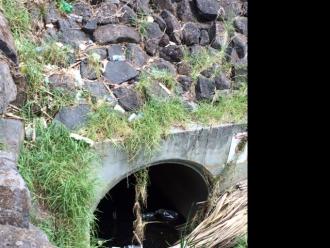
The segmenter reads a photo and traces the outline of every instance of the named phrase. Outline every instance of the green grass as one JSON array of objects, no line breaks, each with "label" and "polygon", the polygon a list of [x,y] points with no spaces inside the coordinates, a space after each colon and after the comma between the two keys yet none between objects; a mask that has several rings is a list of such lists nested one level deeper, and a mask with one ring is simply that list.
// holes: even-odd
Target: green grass
[{"label": "green grass", "polygon": [[154,99],[147,102],[142,108],[143,117],[132,122],[128,122],[128,116],[109,109],[109,107],[105,104],[98,107],[95,110],[90,116],[86,127],[81,129],[80,133],[94,140],[99,140],[110,139],[114,141],[119,140],[118,145],[122,147],[133,157],[144,148],[144,153],[151,155],[156,150],[161,140],[166,134],[172,125],[178,123],[182,123],[189,118],[187,111],[178,99],[174,99],[163,101],[156,100]]},{"label": "green grass", "polygon": [[141,72],[139,76],[139,82],[136,86],[135,88],[146,97],[148,96],[147,91],[150,86],[153,82],[157,82],[161,83],[166,86],[169,90],[173,90],[177,82],[175,76],[171,73],[168,70],[155,68],[153,66],[153,68]]},{"label": "green grass", "polygon": [[143,40],[146,36],[147,34],[147,28],[150,23],[147,20],[147,15],[143,13],[139,12],[138,12],[136,17],[132,19],[131,20],[131,25],[135,27],[140,34],[141,34]]},{"label": "green grass", "polygon": [[200,123],[208,124],[223,123],[238,123],[246,120],[247,108],[247,91],[246,87],[242,87],[239,91],[236,91],[226,96],[220,96],[218,100],[212,103],[206,102],[200,103],[197,109],[194,113],[194,120]]},{"label": "green grass", "polygon": [[99,55],[96,53],[90,53],[89,55],[88,53],[87,62],[89,67],[94,71],[95,71],[96,77],[99,78],[102,74],[102,65],[100,59],[100,55]]},{"label": "green grass", "polygon": [[128,124],[126,116],[116,111],[110,110],[110,106],[103,102],[100,106],[96,106],[95,111],[90,114],[88,124],[84,128],[80,130],[80,133],[94,140],[99,141],[103,140],[107,138],[112,139],[123,139],[128,136],[130,132],[130,128]]},{"label": "green grass", "polygon": [[238,239],[237,243],[234,248],[246,248],[248,247],[247,236],[248,235],[244,235],[244,236]]},{"label": "green grass", "polygon": [[71,49],[68,45],[64,45],[60,47],[56,41],[47,41],[49,42],[45,42],[42,46],[41,58],[43,59],[42,63],[47,64],[56,65],[60,67],[67,67],[69,64]]},{"label": "green grass", "polygon": [[20,172],[33,195],[33,199],[41,206],[49,212],[52,217],[51,219],[39,220],[36,224],[46,232],[50,240],[56,245],[61,248],[68,247],[86,247],[90,239],[86,235],[89,231],[89,227],[94,225],[94,216],[91,210],[91,205],[94,195],[94,190],[97,183],[93,177],[92,161],[95,161],[97,158],[93,151],[84,143],[80,143],[71,139],[68,132],[62,125],[52,124],[48,128],[44,128],[39,122],[36,122],[37,140],[33,143],[28,143],[22,150],[19,161],[19,166]]}]

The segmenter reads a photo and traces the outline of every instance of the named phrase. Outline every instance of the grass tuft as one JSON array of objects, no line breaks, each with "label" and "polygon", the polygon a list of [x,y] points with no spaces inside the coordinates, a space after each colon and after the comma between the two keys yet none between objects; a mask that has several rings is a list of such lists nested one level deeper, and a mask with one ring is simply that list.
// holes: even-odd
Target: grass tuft
[{"label": "grass tuft", "polygon": [[97,78],[101,77],[102,73],[102,64],[100,60],[100,55],[99,55],[96,53],[90,53],[92,54],[88,54],[87,61],[88,65],[95,73]]},{"label": "grass tuft", "polygon": [[235,91],[230,94],[226,96],[220,96],[218,100],[213,103],[203,102],[205,103],[200,103],[197,109],[194,113],[194,120],[200,123],[208,124],[223,123],[238,123],[246,120],[247,106],[247,87],[242,87],[239,91]]},{"label": "grass tuft", "polygon": [[85,236],[89,231],[89,227],[94,225],[94,217],[90,205],[93,199],[95,186],[97,183],[93,177],[93,171],[91,167],[92,162],[97,158],[93,151],[84,143],[77,142],[70,138],[70,134],[62,125],[54,123],[45,129],[40,122],[36,122],[36,127],[37,137],[35,143],[28,143],[22,150],[19,161],[19,169],[29,188],[33,194],[33,198],[39,205],[44,207],[53,217],[51,222],[49,218],[37,225],[44,230],[48,234],[51,241],[59,247],[87,247],[90,238]]}]

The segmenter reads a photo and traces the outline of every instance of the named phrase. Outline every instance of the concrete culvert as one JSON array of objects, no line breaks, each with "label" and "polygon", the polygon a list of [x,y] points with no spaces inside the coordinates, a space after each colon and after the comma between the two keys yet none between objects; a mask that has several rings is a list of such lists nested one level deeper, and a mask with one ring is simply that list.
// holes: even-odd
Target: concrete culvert
[{"label": "concrete culvert", "polygon": [[[208,197],[208,190],[207,176],[196,169],[181,164],[169,163],[164,163],[149,167],[149,179],[147,205],[142,212],[145,219],[149,222],[146,226],[145,231],[145,239],[143,243],[143,248],[152,248],[150,247],[165,248],[171,246],[180,239],[181,235],[180,231],[178,227],[183,225],[193,217],[196,212],[198,203],[206,201]],[[98,221],[98,238],[108,240],[105,247],[123,247],[134,244],[139,245],[133,241],[133,222],[135,218],[133,211],[133,206],[135,202],[135,180],[134,173],[116,184],[100,202],[97,208],[96,213]]]}]

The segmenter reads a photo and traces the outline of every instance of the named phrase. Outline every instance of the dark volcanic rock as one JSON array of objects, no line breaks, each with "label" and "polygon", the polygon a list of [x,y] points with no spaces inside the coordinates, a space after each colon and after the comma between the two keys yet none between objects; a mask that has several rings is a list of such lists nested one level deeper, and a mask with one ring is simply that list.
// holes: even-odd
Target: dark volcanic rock
[{"label": "dark volcanic rock", "polygon": [[200,17],[207,21],[209,21],[216,20],[220,12],[220,6],[221,8],[219,1],[215,0],[195,0],[196,6],[198,10]]},{"label": "dark volcanic rock", "polygon": [[188,75],[187,76],[191,74],[192,70],[191,66],[188,64],[184,62],[182,62],[177,65],[177,70],[178,74],[184,75]]},{"label": "dark volcanic rock", "polygon": [[146,52],[151,56],[157,55],[156,54],[158,50],[158,46],[159,40],[157,39],[149,39],[144,42]]},{"label": "dark volcanic rock", "polygon": [[[0,158],[0,221],[0,225],[9,225],[17,227],[25,228],[29,228],[29,212],[31,203],[30,194],[23,179],[17,171],[15,162],[2,158]],[[3,240],[1,240],[2,245]]]},{"label": "dark volcanic rock", "polygon": [[44,20],[45,24],[55,24],[59,21],[58,20],[62,18],[61,15],[58,10],[56,6],[56,5],[55,1],[51,1],[49,5],[46,13],[45,16]]},{"label": "dark volcanic rock", "polygon": [[136,20],[137,16],[133,9],[126,5],[125,4],[122,8],[121,13],[122,11],[122,15],[123,16],[119,17],[119,21],[123,24],[132,24],[133,21]]},{"label": "dark volcanic rock", "polygon": [[206,78],[203,76],[199,76],[197,82],[195,89],[196,93],[196,99],[200,101],[201,100],[212,100],[213,97],[215,93],[215,89],[216,89],[215,83],[213,80]]},{"label": "dark volcanic rock", "polygon": [[116,96],[118,100],[120,105],[127,111],[135,111],[139,109],[142,106],[143,102],[141,96],[135,91],[131,89],[123,87],[119,87],[121,88],[114,89],[113,92],[115,96]]},{"label": "dark volcanic rock", "polygon": [[0,238],[1,242],[0,247],[3,248],[7,247],[14,248],[55,248],[48,240],[47,235],[39,229],[32,225],[30,225],[28,229],[24,228],[15,227],[10,225],[0,225]]},{"label": "dark volcanic rock", "polygon": [[114,62],[110,62],[107,64],[104,76],[114,84],[120,84],[134,78],[138,76],[138,72],[129,64],[127,62],[121,61],[118,61]]},{"label": "dark volcanic rock", "polygon": [[243,1],[239,0],[219,0],[220,4],[222,8],[222,15],[225,19],[229,20],[239,15],[244,14],[244,12]]},{"label": "dark volcanic rock", "polygon": [[10,160],[15,160],[17,159],[22,145],[24,140],[24,124],[20,121],[12,119],[8,119],[0,118],[0,142],[5,145],[5,150],[13,154],[15,158]]},{"label": "dark volcanic rock", "polygon": [[147,62],[149,58],[147,54],[143,51],[139,45],[130,43],[131,44],[127,44],[126,55],[126,59],[130,61],[131,61],[132,64],[137,67],[141,67]]},{"label": "dark volcanic rock", "polygon": [[225,28],[223,23],[219,22],[216,22],[212,25],[210,35],[210,39],[213,40],[211,46],[216,49],[220,49],[226,46],[226,45],[229,41],[229,35]]},{"label": "dark volcanic rock", "polygon": [[89,36],[84,32],[81,30],[79,24],[77,24],[74,20],[70,18],[65,19],[61,18],[58,22],[60,32],[58,34],[59,41],[64,42],[62,43],[68,44],[74,47],[74,48],[78,48],[80,44],[87,42],[90,40]]},{"label": "dark volcanic rock", "polygon": [[85,81],[84,84],[83,88],[88,91],[91,95],[93,97],[97,100],[105,100],[113,105],[115,105],[117,102],[116,98],[110,93],[103,83],[99,82],[96,81],[96,82]]},{"label": "dark volcanic rock", "polygon": [[87,50],[88,55],[89,54],[91,54],[95,53],[99,55],[101,60],[103,60],[107,58],[107,49],[105,48],[91,48]]},{"label": "dark volcanic rock", "polygon": [[84,78],[88,79],[93,80],[97,79],[97,75],[95,69],[89,65],[87,59],[86,59],[80,63],[80,70],[82,78]]},{"label": "dark volcanic rock", "polygon": [[81,127],[85,124],[87,123],[88,117],[89,112],[90,113],[91,109],[89,105],[81,104],[81,105],[70,107],[63,107],[56,115],[54,120],[58,121],[65,125],[68,129],[73,130],[75,130]]},{"label": "dark volcanic rock", "polygon": [[189,45],[199,44],[200,36],[201,35],[200,30],[196,24],[189,22],[184,25],[182,33],[183,37],[183,41],[186,45],[191,46]]},{"label": "dark volcanic rock", "polygon": [[171,62],[180,62],[184,56],[182,48],[178,46],[173,45],[169,45],[171,46],[164,47],[160,49],[159,56],[164,59]]},{"label": "dark volcanic rock", "polygon": [[62,88],[71,91],[75,89],[76,89],[76,87],[75,78],[70,74],[64,74],[56,73],[58,74],[53,74],[50,76],[49,77],[49,86],[52,88]]},{"label": "dark volcanic rock", "polygon": [[[25,105],[27,98],[27,89],[28,85],[27,84],[27,80],[25,76],[20,74],[14,78],[14,80],[16,85],[17,91],[16,101],[15,99],[12,103],[12,104],[20,108],[21,108]],[[1,99],[0,101],[1,103]]]},{"label": "dark volcanic rock", "polygon": [[248,35],[248,30],[247,17],[243,17],[239,16],[235,18],[234,23],[235,30],[240,33],[246,36]]},{"label": "dark volcanic rock", "polygon": [[171,2],[174,2],[171,0],[154,0],[154,4],[161,10],[167,10],[173,13],[174,14],[175,14],[176,4]]},{"label": "dark volcanic rock", "polygon": [[164,34],[162,38],[161,38],[159,42],[159,46],[164,47],[170,44],[170,39],[168,35],[166,34]]},{"label": "dark volcanic rock", "polygon": [[108,59],[111,61],[116,61],[119,59],[115,59],[121,57],[125,58],[124,50],[122,46],[123,45],[117,44],[112,44],[114,45],[110,45],[107,50],[108,52]]},{"label": "dark volcanic rock", "polygon": [[100,5],[97,9],[97,10],[95,14],[97,23],[100,24],[104,25],[105,24],[115,24],[119,22],[118,18],[115,14],[119,11],[117,5],[113,3],[109,2],[104,2],[100,4]]},{"label": "dark volcanic rock", "polygon": [[196,19],[193,11],[195,6],[193,5],[195,4],[193,1],[189,0],[180,0],[182,1],[178,2],[177,11],[177,15],[180,20],[184,22],[196,22]]},{"label": "dark volcanic rock", "polygon": [[86,3],[82,2],[76,2],[78,3],[73,3],[73,11],[72,13],[76,15],[81,16],[84,18],[82,19],[88,20],[92,15],[92,9],[90,5]]},{"label": "dark volcanic rock", "polygon": [[181,86],[184,92],[185,92],[189,91],[191,87],[193,82],[192,78],[191,78],[187,76],[179,76],[177,79],[178,82]]},{"label": "dark volcanic rock", "polygon": [[217,91],[218,90],[226,90],[231,88],[231,82],[225,75],[225,74],[221,73],[223,74],[219,74],[221,75],[215,77],[214,79]]},{"label": "dark volcanic rock", "polygon": [[92,34],[97,28],[97,21],[95,20],[87,20],[89,21],[84,21],[82,28],[82,30],[90,34]]},{"label": "dark volcanic rock", "polygon": [[5,113],[7,108],[9,104],[9,103],[15,100],[17,95],[17,89],[15,84],[11,75],[10,69],[7,63],[3,61],[0,61],[0,114]]},{"label": "dark volcanic rock", "polygon": [[166,24],[165,20],[160,16],[154,16],[154,21],[158,24],[161,31],[164,32],[167,27]]},{"label": "dark volcanic rock", "polygon": [[102,26],[101,26],[96,29],[94,33],[95,41],[101,44],[116,43],[126,42],[137,43],[141,42],[140,41],[140,36],[139,34],[134,28],[119,24],[118,25],[114,24],[110,24]]},{"label": "dark volcanic rock", "polygon": [[247,37],[239,33],[235,33],[235,34],[232,40],[233,46],[233,47],[236,51],[240,59],[244,58],[247,54],[247,48],[248,50],[247,43]]},{"label": "dark volcanic rock", "polygon": [[160,58],[160,59],[155,60],[153,64],[152,63],[152,67],[156,68],[160,70],[166,70],[170,72],[171,74],[176,75],[176,69],[174,65],[169,62],[165,60]]},{"label": "dark volcanic rock", "polygon": [[209,34],[207,30],[201,30],[200,40],[199,44],[200,42],[200,45],[205,46],[209,44],[210,42]]},{"label": "dark volcanic rock", "polygon": [[172,40],[178,44],[182,43],[181,42],[182,33],[181,30],[181,26],[179,22],[175,16],[170,12],[166,10],[165,10],[161,12],[161,16],[164,20],[166,24],[167,28],[166,27],[166,32],[170,37]]},{"label": "dark volcanic rock", "polygon": [[204,48],[202,46],[198,45],[194,45],[190,47],[189,46],[189,51],[192,56],[198,55],[204,51]]},{"label": "dark volcanic rock", "polygon": [[0,50],[10,59],[16,64],[18,64],[18,59],[15,44],[9,27],[7,21],[0,11]]},{"label": "dark volcanic rock", "polygon": [[163,35],[163,33],[160,28],[158,24],[154,22],[152,23],[148,23],[146,27],[146,38],[149,39],[160,39]]}]

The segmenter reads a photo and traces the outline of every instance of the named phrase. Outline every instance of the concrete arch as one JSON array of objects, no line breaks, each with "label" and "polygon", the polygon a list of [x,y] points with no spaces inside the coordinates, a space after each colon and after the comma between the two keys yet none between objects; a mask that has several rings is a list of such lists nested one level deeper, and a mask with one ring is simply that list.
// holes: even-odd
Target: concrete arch
[{"label": "concrete arch", "polygon": [[[116,148],[110,143],[103,143],[97,144],[96,148],[101,157],[101,166],[97,168],[96,174],[100,182],[100,186],[96,193],[93,207],[94,211],[101,199],[117,184],[126,177],[144,168],[165,163],[180,164],[189,167],[197,172],[207,180],[213,177],[219,176],[222,172],[226,172],[225,168],[228,163],[229,156],[233,149],[232,145],[235,135],[239,133],[246,132],[246,124],[234,125],[222,125],[210,127],[197,126],[197,125],[187,127],[186,129],[173,128],[165,140],[162,141],[158,150],[152,157],[147,157],[142,151],[133,161],[129,161],[128,156],[125,152]],[[238,165],[241,167],[238,178],[247,178],[246,161]]]}]

